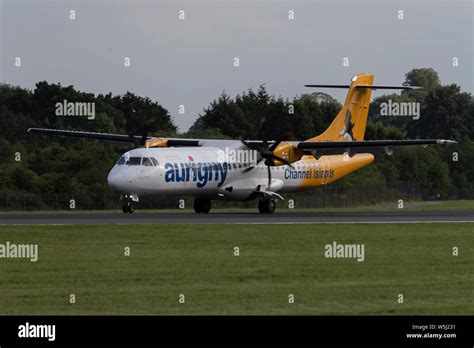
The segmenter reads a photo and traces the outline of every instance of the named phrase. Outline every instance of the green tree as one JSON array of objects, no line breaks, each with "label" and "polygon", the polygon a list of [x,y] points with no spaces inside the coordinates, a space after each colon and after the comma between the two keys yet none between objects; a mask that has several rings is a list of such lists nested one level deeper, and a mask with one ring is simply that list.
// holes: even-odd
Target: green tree
[{"label": "green tree", "polygon": [[463,134],[469,134],[469,123],[466,118],[466,112],[472,104],[470,94],[461,92],[459,86],[453,84],[451,85],[439,87],[428,93],[422,106],[420,119],[407,125],[408,136],[414,138],[442,138],[460,140]]},{"label": "green tree", "polygon": [[214,129],[219,129],[222,135],[228,136],[234,138],[247,138],[252,131],[252,127],[250,123],[246,118],[243,111],[232,98],[223,92],[216,101],[215,99],[198,119],[190,130],[195,132],[199,130],[201,131],[207,128]]}]

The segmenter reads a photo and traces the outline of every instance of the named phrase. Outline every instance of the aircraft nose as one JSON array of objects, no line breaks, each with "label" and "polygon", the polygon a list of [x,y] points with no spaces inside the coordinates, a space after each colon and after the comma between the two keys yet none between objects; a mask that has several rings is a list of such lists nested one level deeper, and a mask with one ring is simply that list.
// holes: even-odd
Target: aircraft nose
[{"label": "aircraft nose", "polygon": [[112,190],[121,191],[125,190],[126,189],[127,179],[125,175],[126,174],[119,170],[113,170],[109,173],[108,178],[108,185]]}]

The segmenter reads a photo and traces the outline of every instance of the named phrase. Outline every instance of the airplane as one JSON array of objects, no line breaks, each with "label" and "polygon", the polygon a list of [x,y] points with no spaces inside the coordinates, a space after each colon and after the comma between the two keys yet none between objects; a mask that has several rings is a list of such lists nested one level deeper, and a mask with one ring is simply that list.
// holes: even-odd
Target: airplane
[{"label": "airplane", "polygon": [[133,213],[140,197],[151,195],[194,195],[194,209],[196,213],[210,213],[212,200],[243,201],[258,199],[258,211],[263,214],[271,214],[276,210],[276,200],[283,200],[282,193],[307,190],[331,183],[373,162],[375,152],[384,151],[390,155],[394,147],[416,145],[439,145],[456,143],[452,140],[434,139],[400,140],[364,140],[372,89],[393,89],[408,90],[420,88],[413,86],[396,86],[374,85],[374,74],[358,74],[352,78],[350,85],[305,85],[306,87],[329,88],[348,88],[347,96],[341,109],[327,129],[321,134],[304,141],[269,140],[238,140],[159,138],[147,136],[111,134],[39,128],[29,128],[28,132],[52,135],[67,136],[131,143],[139,147],[128,151],[118,160],[108,175],[108,184],[111,189],[120,193],[123,213]]}]

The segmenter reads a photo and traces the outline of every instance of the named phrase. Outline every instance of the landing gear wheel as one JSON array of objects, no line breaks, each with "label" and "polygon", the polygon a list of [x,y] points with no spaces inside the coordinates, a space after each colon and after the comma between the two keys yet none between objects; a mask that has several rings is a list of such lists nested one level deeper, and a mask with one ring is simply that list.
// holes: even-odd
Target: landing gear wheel
[{"label": "landing gear wheel", "polygon": [[210,212],[211,208],[211,201],[209,199],[205,199],[204,201],[203,208],[203,213],[207,214],[208,213]]},{"label": "landing gear wheel", "polygon": [[276,203],[274,199],[268,199],[266,200],[259,200],[258,205],[258,209],[260,213],[265,214],[270,214],[274,212],[276,208]]},{"label": "landing gear wheel", "polygon": [[133,213],[135,211],[135,207],[133,202],[130,201],[123,204],[122,209],[123,213]]},{"label": "landing gear wheel", "polygon": [[194,201],[194,209],[196,213],[204,213],[206,214],[210,212],[211,208],[211,202],[208,198],[202,197],[196,197]]}]

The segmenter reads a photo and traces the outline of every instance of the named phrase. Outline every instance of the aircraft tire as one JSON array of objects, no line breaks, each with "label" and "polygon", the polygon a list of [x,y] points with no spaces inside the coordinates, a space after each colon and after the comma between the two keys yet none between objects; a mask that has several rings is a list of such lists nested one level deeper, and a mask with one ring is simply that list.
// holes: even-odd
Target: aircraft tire
[{"label": "aircraft tire", "polygon": [[123,213],[128,213],[128,207],[127,203],[126,203],[122,205],[122,209]]},{"label": "aircraft tire", "polygon": [[132,214],[133,212],[134,214],[135,208],[135,207],[133,203],[134,202],[128,202],[127,207],[128,209],[128,213]]},{"label": "aircraft tire", "polygon": [[274,212],[276,208],[276,203],[274,199],[270,199],[268,200],[267,200],[265,205],[266,207],[266,213],[269,214],[275,213]]},{"label": "aircraft tire", "polygon": [[265,214],[273,214],[276,208],[276,204],[275,200],[271,199],[268,199],[264,200],[259,200],[258,207],[260,213]]},{"label": "aircraft tire", "polygon": [[[199,214],[202,213],[207,213],[210,211],[210,207],[211,205],[209,200],[203,197],[196,197],[193,205],[195,212]],[[206,210],[207,208],[207,212]]]},{"label": "aircraft tire", "polygon": [[203,199],[203,203],[202,208],[203,206],[202,212],[206,214],[210,212],[211,208],[211,201],[209,199],[205,198]]},{"label": "aircraft tire", "polygon": [[199,197],[196,197],[193,204],[193,207],[196,213],[198,214],[202,212],[202,205],[200,203]]}]

